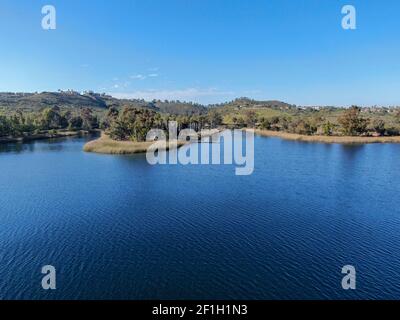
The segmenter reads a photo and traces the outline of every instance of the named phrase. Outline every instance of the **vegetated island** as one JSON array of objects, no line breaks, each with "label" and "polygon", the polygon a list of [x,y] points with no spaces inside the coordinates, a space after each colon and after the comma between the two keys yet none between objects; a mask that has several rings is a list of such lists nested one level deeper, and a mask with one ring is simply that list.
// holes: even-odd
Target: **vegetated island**
[{"label": "vegetated island", "polygon": [[189,128],[199,131],[206,129],[255,129],[256,134],[293,140],[312,142],[333,143],[400,143],[400,106],[384,107],[361,107],[353,106],[349,108],[326,106],[303,107],[272,100],[266,101],[259,101],[246,98],[241,98],[225,103],[205,106],[190,102],[154,100],[150,102],[139,99],[118,99],[105,94],[90,92],[79,93],[68,89],[68,91],[33,93],[0,93],[0,143],[11,142],[22,142],[43,139],[79,135],[101,130],[103,135],[97,140],[90,142],[84,147],[84,151],[117,154],[122,154],[144,152],[153,143],[145,142],[147,131],[157,128],[167,132],[169,121],[177,121],[179,131]]},{"label": "vegetated island", "polygon": [[[126,140],[124,141],[120,141],[112,139],[104,132],[102,132],[101,137],[95,140],[89,142],[85,144],[83,149],[85,152],[89,152],[105,154],[111,154],[120,155],[140,153],[146,153],[150,146],[155,145],[155,142],[137,141]],[[160,151],[165,150],[169,150],[171,146],[167,145],[166,147],[159,147],[158,150]],[[186,143],[178,141],[175,147],[179,148]]]}]

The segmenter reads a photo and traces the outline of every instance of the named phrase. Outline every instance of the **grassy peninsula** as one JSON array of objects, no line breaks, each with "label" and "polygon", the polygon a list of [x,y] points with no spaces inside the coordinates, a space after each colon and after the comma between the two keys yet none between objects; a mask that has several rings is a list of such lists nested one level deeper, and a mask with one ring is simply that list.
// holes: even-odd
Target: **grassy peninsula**
[{"label": "grassy peninsula", "polygon": [[[131,141],[120,141],[111,139],[108,135],[103,132],[100,138],[89,142],[85,144],[84,149],[85,152],[89,152],[105,154],[117,154],[121,155],[126,154],[145,153],[148,149],[155,142],[147,142],[143,141],[139,142]],[[184,142],[178,142],[177,147],[183,146]],[[169,149],[168,145],[166,149]],[[158,149],[162,151],[162,148]]]}]

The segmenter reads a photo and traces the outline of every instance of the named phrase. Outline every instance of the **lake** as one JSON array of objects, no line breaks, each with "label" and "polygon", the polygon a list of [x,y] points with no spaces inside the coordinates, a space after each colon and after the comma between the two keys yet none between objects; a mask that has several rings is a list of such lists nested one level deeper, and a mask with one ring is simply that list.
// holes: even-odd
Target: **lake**
[{"label": "lake", "polygon": [[[148,165],[144,155],[116,156],[84,153],[81,148],[90,137],[0,146],[0,299],[400,299],[400,145],[390,144],[356,145],[352,146],[297,142],[255,136],[255,170],[251,176],[235,176],[233,165]],[[41,267],[50,264],[57,268],[57,291],[44,291],[41,286]],[[357,290],[343,290],[341,268],[349,263],[357,269]]]}]

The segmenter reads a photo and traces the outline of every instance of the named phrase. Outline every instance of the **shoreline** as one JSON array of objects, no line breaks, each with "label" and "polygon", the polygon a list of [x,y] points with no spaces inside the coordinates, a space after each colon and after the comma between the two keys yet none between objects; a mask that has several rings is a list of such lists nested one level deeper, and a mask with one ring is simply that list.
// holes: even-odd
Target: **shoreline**
[{"label": "shoreline", "polygon": [[327,136],[317,135],[311,136],[291,133],[276,131],[256,129],[254,131],[256,135],[268,137],[276,137],[288,140],[306,142],[322,143],[333,144],[359,144],[382,143],[400,143],[400,136],[387,136],[371,137],[349,136]]},{"label": "shoreline", "polygon": [[[105,154],[118,155],[125,155],[141,153],[146,153],[149,147],[155,143],[154,141],[150,142],[144,142],[122,141],[118,141],[112,139],[103,132],[102,131],[100,138],[86,143],[83,148],[83,151],[93,153]],[[177,146],[178,148],[185,144],[184,142],[178,142]],[[170,149],[167,146],[166,150]]]},{"label": "shoreline", "polygon": [[[84,151],[87,152],[103,154],[126,155],[130,154],[145,153],[148,151],[148,148],[156,143],[156,141],[146,142],[121,141],[113,140],[107,135],[103,132],[101,132],[101,136],[97,139],[86,143],[83,148]],[[171,147],[175,148],[179,148],[184,145],[190,143],[189,141],[185,142],[181,141],[177,141],[177,145],[171,146],[170,148],[169,144],[166,148],[158,148],[158,150],[163,150],[168,151]],[[216,129],[217,130],[210,130],[203,135],[204,137],[219,133],[221,131]],[[153,148],[157,148],[156,144]]]},{"label": "shoreline", "polygon": [[[353,136],[328,136],[316,135],[312,136],[275,131],[267,130],[255,129],[254,132],[257,135],[267,137],[274,137],[286,140],[294,141],[320,143],[331,144],[360,144],[383,143],[400,143],[400,136],[365,137]],[[84,151],[93,153],[117,155],[124,155],[142,153],[146,153],[149,147],[153,145],[156,142],[144,142],[122,141],[113,140],[102,131],[100,138],[86,143],[83,148]],[[178,142],[178,146],[173,146],[178,148],[189,142]],[[166,150],[170,149],[168,145],[165,149]],[[246,131],[250,129],[242,129]],[[160,150],[164,150],[161,147]]]},{"label": "shoreline", "polygon": [[0,144],[15,143],[25,143],[33,141],[51,139],[55,139],[68,137],[81,136],[86,135],[90,133],[89,131],[80,130],[78,131],[71,131],[59,132],[55,134],[45,133],[35,134],[22,137],[0,137]]},{"label": "shoreline", "polygon": [[[323,143],[332,144],[360,144],[383,143],[400,143],[400,136],[381,136],[377,137],[343,136],[304,135],[278,131],[254,129],[254,133],[259,136],[280,138],[286,140],[305,142]],[[101,136],[97,139],[89,142],[84,145],[83,151],[106,154],[127,154],[144,153],[154,142],[117,141],[110,138],[102,131]],[[25,143],[39,140],[54,139],[87,135],[91,132],[80,130],[78,131],[69,131],[59,132],[55,134],[45,133],[38,134],[21,137],[0,137],[0,144],[15,143]],[[178,141],[178,148],[186,143]],[[215,134],[213,131],[210,135]]]}]

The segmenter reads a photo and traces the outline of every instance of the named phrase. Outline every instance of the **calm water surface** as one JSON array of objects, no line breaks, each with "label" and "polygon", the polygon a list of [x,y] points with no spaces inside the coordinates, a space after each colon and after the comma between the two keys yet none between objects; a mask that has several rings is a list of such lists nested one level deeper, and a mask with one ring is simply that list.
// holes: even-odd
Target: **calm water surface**
[{"label": "calm water surface", "polygon": [[[83,153],[82,147],[88,137],[18,145],[0,145],[0,299],[296,299],[340,299],[361,298],[400,299],[400,145],[384,144],[350,146],[316,144],[286,141],[275,138],[255,137],[255,170],[252,176],[235,176],[233,166],[183,166],[179,165],[149,166],[143,155],[127,156],[111,156]],[[41,289],[41,266],[52,264],[57,268],[57,290],[50,292]],[[357,268],[357,291],[341,290],[341,267],[349,263]]]}]

